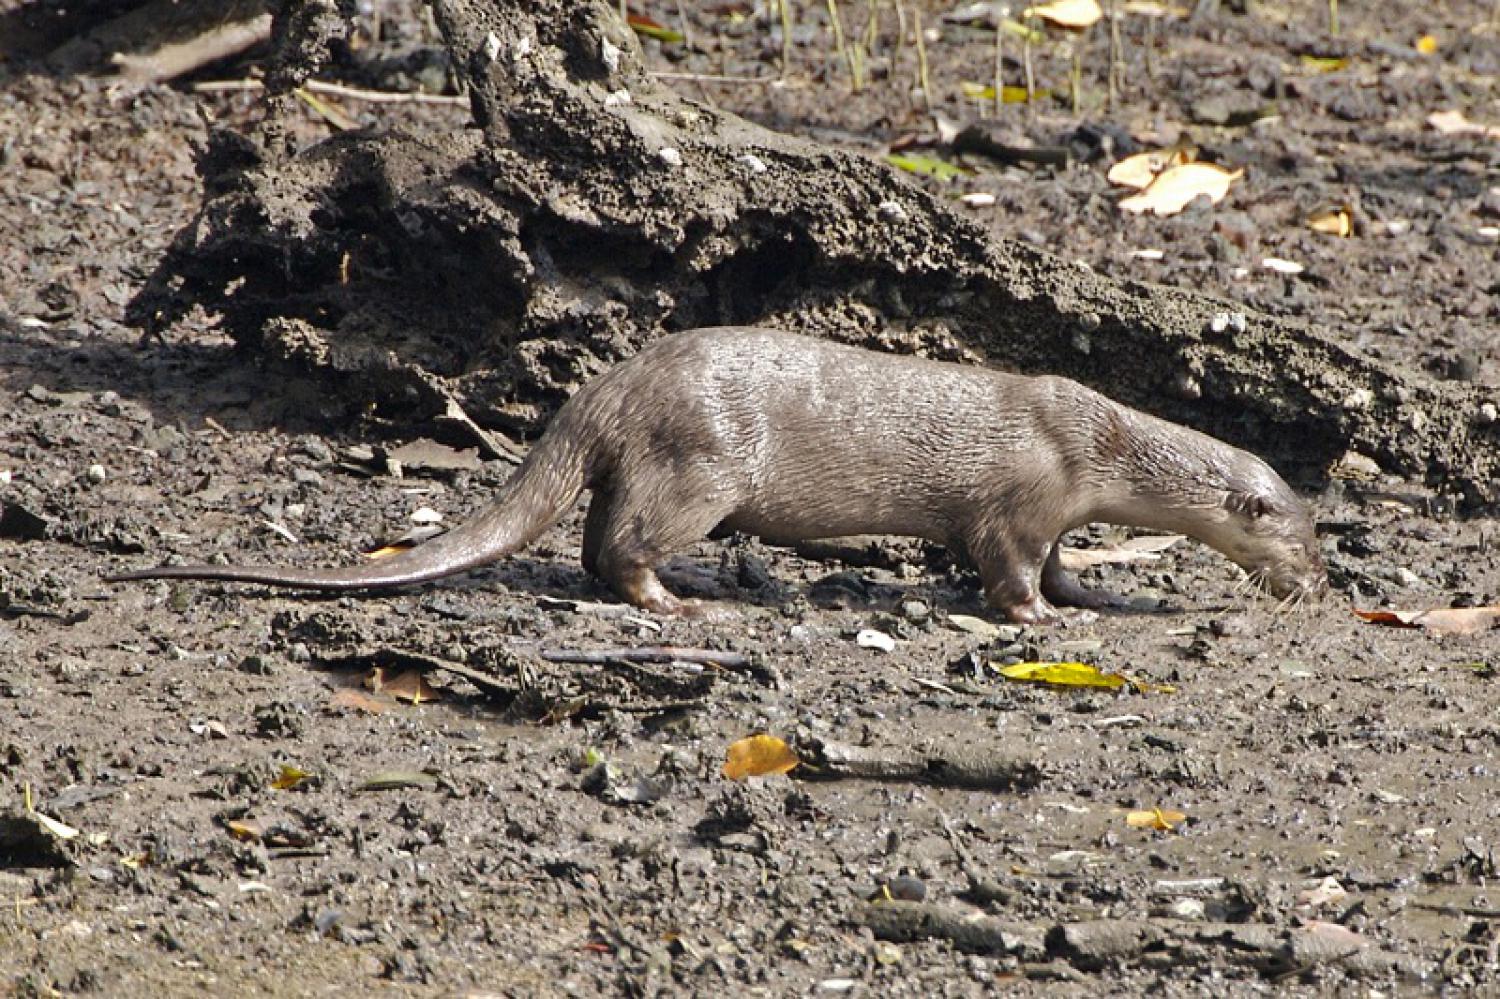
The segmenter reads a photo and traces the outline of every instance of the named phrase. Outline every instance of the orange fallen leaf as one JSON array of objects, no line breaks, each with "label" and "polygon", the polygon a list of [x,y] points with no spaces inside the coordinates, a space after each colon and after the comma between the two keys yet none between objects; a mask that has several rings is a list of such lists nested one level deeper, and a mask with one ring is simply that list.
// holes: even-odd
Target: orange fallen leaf
[{"label": "orange fallen leaf", "polygon": [[377,715],[386,711],[390,705],[384,701],[351,687],[346,687],[335,690],[329,699],[328,706],[332,708],[347,708]]},{"label": "orange fallen leaf", "polygon": [[1130,811],[1126,817],[1127,824],[1134,828],[1146,828],[1164,831],[1169,831],[1187,819],[1187,815],[1179,811],[1164,809],[1158,807],[1147,810]]},{"label": "orange fallen leaf", "polygon": [[761,776],[771,774],[785,774],[800,764],[800,760],[783,740],[766,734],[760,734],[733,742],[728,748],[727,761],[723,768],[723,775],[732,780],[741,780],[750,776]]},{"label": "orange fallen leaf", "polygon": [[1354,613],[1363,619],[1375,623],[1410,628],[1420,628],[1436,634],[1449,635],[1473,635],[1500,626],[1500,605],[1484,607],[1448,608],[1417,610],[1354,609]]}]

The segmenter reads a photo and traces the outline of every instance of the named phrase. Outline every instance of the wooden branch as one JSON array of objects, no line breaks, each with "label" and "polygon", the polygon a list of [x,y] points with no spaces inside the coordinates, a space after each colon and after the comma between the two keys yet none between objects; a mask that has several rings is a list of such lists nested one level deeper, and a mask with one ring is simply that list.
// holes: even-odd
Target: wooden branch
[{"label": "wooden branch", "polygon": [[125,78],[138,82],[158,82],[171,80],[214,62],[233,56],[269,39],[272,23],[271,14],[263,14],[246,21],[236,21],[215,26],[188,40],[168,43],[147,54],[116,53],[111,56],[111,61]]}]

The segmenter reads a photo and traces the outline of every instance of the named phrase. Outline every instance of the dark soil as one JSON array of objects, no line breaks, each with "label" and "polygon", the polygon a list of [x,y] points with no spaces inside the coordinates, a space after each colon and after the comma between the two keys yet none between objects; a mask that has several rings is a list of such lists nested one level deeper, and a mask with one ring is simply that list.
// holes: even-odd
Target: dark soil
[{"label": "dark soil", "polygon": [[[1414,482],[1326,473],[1313,496],[1336,593],[1290,613],[1245,593],[1233,566],[1186,541],[1153,561],[1089,568],[1084,582],[1131,595],[1136,607],[1082,624],[983,638],[953,627],[948,614],[986,616],[974,578],[925,545],[892,542],[827,561],[741,539],[705,544],[673,564],[672,586],[733,610],[714,624],[624,615],[579,566],[579,513],[520,557],[463,578],[390,595],[327,598],[216,584],[102,584],[103,572],[171,557],[323,564],[405,532],[422,506],[458,523],[506,477],[509,464],[407,455],[399,477],[386,454],[437,429],[343,417],[359,404],[261,366],[199,313],[142,347],[122,311],[201,199],[192,157],[210,119],[249,126],[259,98],[50,72],[23,50],[0,66],[0,983],[19,994],[316,994],[342,990],[521,995],[651,993],[964,995],[992,990],[1225,995],[1293,989],[1480,991],[1499,988],[1500,632],[1448,637],[1362,623],[1349,608],[1500,604],[1494,520],[1457,517]],[[1124,22],[1119,109],[1104,112],[1102,25],[1085,43],[1083,113],[1056,99],[1003,111],[1018,136],[1077,146],[1071,166],[1006,166],[968,155],[973,172],[934,190],[995,195],[979,218],[1099,272],[1210,291],[1255,309],[1309,318],[1363,357],[1500,390],[1500,139],[1435,132],[1426,117],[1449,108],[1500,127],[1500,30],[1489,2],[1341,6],[1341,37],[1328,36],[1325,3],[1254,4],[1254,14]],[[762,20],[717,3],[691,21],[693,48],[647,42],[648,57],[684,93],[777,128],[875,154],[936,132],[912,91],[915,47],[893,48],[895,9],[883,4],[868,88],[854,96],[827,39],[824,4],[799,5],[787,82],[715,82],[700,74],[775,79],[779,46]],[[1246,176],[1221,205],[1164,220],[1123,216],[1085,135],[1157,146],[1182,135]],[[926,781],[773,777],[735,784],[719,773],[729,742],[759,731],[916,762]],[[992,78],[991,33],[941,21],[942,7],[921,6],[935,110],[964,123],[984,113],[959,87]],[[1004,681],[989,664],[1017,659],[1083,660],[1174,689],[1064,692]],[[552,662],[542,651],[690,646],[749,656],[748,665]],[[390,59],[372,44],[355,84],[404,90],[426,62],[411,22],[395,21]],[[420,134],[464,128],[463,108],[344,103],[355,117]],[[453,662],[428,674],[443,699],[423,704],[358,695],[371,670]],[[1302,225],[1314,208],[1349,203],[1355,236],[1325,237]],[[1193,121],[1275,98],[1276,115],[1238,128]],[[1051,48],[1036,53],[1038,85],[1064,92],[1069,63]],[[1187,814],[1171,832],[1130,827],[1127,812],[1158,807]],[[311,109],[295,134],[310,144],[330,129]],[[855,641],[868,628],[897,639],[889,654]],[[1073,542],[1095,548],[1127,533],[1096,527]],[[847,35],[863,31],[866,6],[842,4]],[[79,830],[61,840],[27,811],[35,811]],[[1265,256],[1304,264],[1293,278],[1262,267]],[[207,69],[198,79],[245,76],[249,62]],[[1286,439],[1272,463],[1295,466],[1300,442]],[[273,786],[288,765],[312,774],[292,788]],[[659,2],[648,13],[675,26],[677,6]],[[1345,55],[1341,70],[1302,59]]]}]

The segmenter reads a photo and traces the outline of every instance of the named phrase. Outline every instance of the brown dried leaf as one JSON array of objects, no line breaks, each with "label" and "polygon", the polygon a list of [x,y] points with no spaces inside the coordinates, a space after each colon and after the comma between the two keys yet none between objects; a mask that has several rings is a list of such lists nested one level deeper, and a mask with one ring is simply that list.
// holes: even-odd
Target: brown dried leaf
[{"label": "brown dried leaf", "polygon": [[1127,539],[1120,544],[1088,549],[1062,547],[1059,551],[1059,559],[1063,568],[1074,572],[1097,565],[1160,560],[1160,553],[1185,539],[1185,535],[1149,535]]},{"label": "brown dried leaf", "polygon": [[1500,624],[1500,606],[1442,608],[1423,610],[1372,609],[1368,610],[1355,609],[1354,614],[1369,622],[1409,628],[1420,628],[1435,634],[1448,635],[1474,635],[1494,628]]},{"label": "brown dried leaf", "polygon": [[1074,30],[1084,30],[1096,23],[1103,17],[1103,10],[1096,0],[1051,0],[1051,2],[1027,8],[1022,13],[1022,17],[1038,17],[1058,27]]},{"label": "brown dried leaf", "polygon": [[376,715],[383,713],[390,707],[389,703],[355,688],[345,687],[334,691],[328,700],[328,707],[336,709],[350,709]]},{"label": "brown dried leaf", "polygon": [[376,690],[401,700],[408,700],[414,705],[443,699],[441,692],[427,683],[422,673],[416,670],[408,670],[388,680],[384,680]]},{"label": "brown dried leaf", "polygon": [[1111,183],[1140,190],[1147,188],[1164,170],[1191,162],[1195,159],[1195,149],[1177,147],[1169,149],[1151,150],[1128,156],[1114,164],[1108,172],[1107,178]]},{"label": "brown dried leaf", "polygon": [[1475,134],[1494,139],[1500,139],[1500,126],[1488,126],[1469,121],[1461,110],[1453,109],[1433,112],[1427,116],[1426,123],[1441,134],[1452,135]]},{"label": "brown dried leaf", "polygon": [[1244,170],[1230,171],[1211,163],[1193,162],[1172,167],[1162,172],[1149,186],[1139,193],[1124,199],[1119,203],[1122,210],[1135,213],[1152,212],[1159,216],[1166,216],[1178,213],[1195,198],[1205,195],[1214,203],[1222,201],[1233,182],[1243,176]]}]

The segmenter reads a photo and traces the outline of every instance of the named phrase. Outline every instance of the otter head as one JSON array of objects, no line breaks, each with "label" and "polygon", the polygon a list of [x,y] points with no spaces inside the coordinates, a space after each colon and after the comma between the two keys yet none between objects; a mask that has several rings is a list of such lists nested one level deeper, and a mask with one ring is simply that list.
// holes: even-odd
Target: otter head
[{"label": "otter head", "polygon": [[1269,466],[1261,466],[1255,474],[1231,480],[1221,498],[1218,509],[1202,539],[1229,557],[1278,598],[1320,596],[1327,591],[1326,569],[1316,541],[1313,520],[1306,506]]}]

